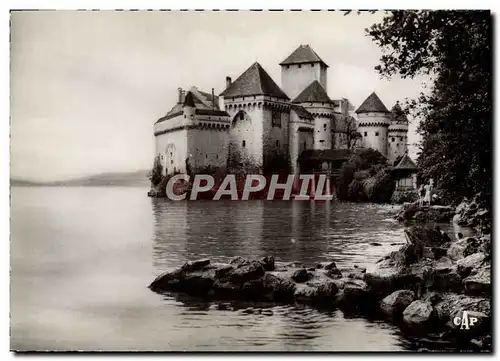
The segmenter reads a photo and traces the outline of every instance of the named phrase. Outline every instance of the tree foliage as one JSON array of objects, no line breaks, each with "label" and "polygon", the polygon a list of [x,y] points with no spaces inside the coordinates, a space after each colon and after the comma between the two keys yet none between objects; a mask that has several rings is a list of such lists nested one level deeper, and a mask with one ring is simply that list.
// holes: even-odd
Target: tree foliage
[{"label": "tree foliage", "polygon": [[491,97],[492,19],[489,11],[388,11],[380,22],[367,29],[367,33],[382,50],[383,54],[376,69],[380,74],[389,77],[398,73],[402,78],[412,78],[418,75],[427,74],[432,76],[433,84],[430,94],[422,94],[408,104],[413,113],[421,119],[418,131],[422,136],[421,152],[418,159],[419,177],[423,182],[433,177],[445,200],[456,201],[465,196],[470,197],[480,192],[487,200],[491,200],[492,180],[492,101]]},{"label": "tree foliage", "polygon": [[366,149],[355,153],[341,166],[337,188],[337,195],[339,199],[353,201],[361,201],[388,202],[394,189],[394,185],[386,159],[382,154],[375,150],[371,149]]}]

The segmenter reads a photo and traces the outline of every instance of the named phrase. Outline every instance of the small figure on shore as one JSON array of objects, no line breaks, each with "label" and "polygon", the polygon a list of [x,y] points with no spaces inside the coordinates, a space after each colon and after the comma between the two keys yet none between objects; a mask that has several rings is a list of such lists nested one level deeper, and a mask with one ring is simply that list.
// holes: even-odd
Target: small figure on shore
[{"label": "small figure on shore", "polygon": [[424,202],[425,194],[425,192],[424,185],[421,185],[418,192],[419,197],[418,204],[419,202],[419,207],[422,207]]}]

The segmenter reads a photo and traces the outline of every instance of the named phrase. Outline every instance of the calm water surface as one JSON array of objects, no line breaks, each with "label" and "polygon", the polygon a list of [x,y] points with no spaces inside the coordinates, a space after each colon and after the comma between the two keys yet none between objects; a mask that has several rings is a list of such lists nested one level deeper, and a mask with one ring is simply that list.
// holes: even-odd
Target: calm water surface
[{"label": "calm water surface", "polygon": [[[180,265],[187,260],[203,257],[224,261],[238,255],[249,257],[272,255],[279,261],[296,261],[311,265],[324,261],[334,260],[340,268],[354,265],[369,266],[382,256],[399,247],[390,244],[404,242],[403,227],[391,219],[396,208],[384,205],[271,201],[252,201],[242,202],[220,201],[174,202],[148,198],[143,188],[96,188],[14,187],[11,191],[11,348],[22,350],[160,350],[331,351],[392,351],[418,349],[423,341],[413,341],[403,336],[397,328],[384,322],[344,314],[340,311],[322,312],[307,307],[271,306],[272,315],[241,313],[246,306],[227,303],[206,303],[188,298],[164,296],[153,293],[147,287],[154,277],[169,268]],[[371,242],[378,242],[383,246],[371,246]]]}]

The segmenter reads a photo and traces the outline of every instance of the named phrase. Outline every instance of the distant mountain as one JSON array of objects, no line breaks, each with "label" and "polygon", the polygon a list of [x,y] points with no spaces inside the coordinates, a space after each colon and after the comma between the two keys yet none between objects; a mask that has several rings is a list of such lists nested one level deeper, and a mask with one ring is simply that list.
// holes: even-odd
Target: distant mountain
[{"label": "distant mountain", "polygon": [[59,181],[43,182],[38,182],[20,179],[11,179],[11,186],[75,186],[81,187],[84,186],[117,186],[140,187],[149,187],[150,182],[147,176],[148,171],[144,170],[140,170],[135,172],[129,172],[103,173],[80,178]]}]

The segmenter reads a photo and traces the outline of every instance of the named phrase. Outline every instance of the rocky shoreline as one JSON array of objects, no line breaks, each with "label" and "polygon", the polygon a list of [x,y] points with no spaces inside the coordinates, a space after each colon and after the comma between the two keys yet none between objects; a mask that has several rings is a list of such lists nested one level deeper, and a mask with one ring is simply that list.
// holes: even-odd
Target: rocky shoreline
[{"label": "rocky shoreline", "polygon": [[[318,264],[314,267],[306,267],[298,263],[284,264],[276,262],[272,256],[252,260],[236,257],[228,263],[214,263],[207,259],[187,262],[182,266],[158,276],[148,288],[158,293],[172,292],[186,294],[208,300],[240,300],[252,302],[265,302],[291,304],[303,304],[318,308],[336,308],[363,313],[381,312],[389,321],[416,332],[436,332],[444,338],[459,338],[473,349],[491,351],[491,282],[490,237],[452,239],[438,228],[415,226],[405,231],[407,244],[378,261],[371,269],[356,267],[348,269],[339,269],[334,262]],[[473,316],[477,321],[467,330],[461,324],[456,324],[457,319],[462,320]]]}]

